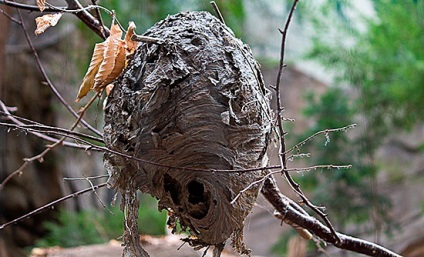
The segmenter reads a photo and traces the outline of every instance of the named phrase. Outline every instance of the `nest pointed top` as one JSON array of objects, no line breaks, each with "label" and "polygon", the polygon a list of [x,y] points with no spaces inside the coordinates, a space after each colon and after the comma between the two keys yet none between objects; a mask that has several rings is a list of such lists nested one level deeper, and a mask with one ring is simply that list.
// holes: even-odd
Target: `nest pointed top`
[{"label": "nest pointed top", "polygon": [[112,154],[105,154],[105,165],[111,176],[110,185],[124,191],[130,184],[142,191],[158,198],[160,207],[169,211],[172,219],[180,221],[181,226],[192,234],[191,244],[200,246],[221,244],[232,235],[236,251],[248,253],[241,240],[243,222],[256,200],[260,184],[254,184],[239,197],[235,203],[231,203],[238,193],[262,177],[264,172],[258,171],[243,173],[230,172],[222,173],[213,170],[230,170],[265,166],[267,162],[266,152],[271,126],[271,111],[259,67],[248,47],[235,37],[231,30],[207,12],[189,12],[170,16],[154,25],[144,35],[161,39],[161,44],[141,43],[124,72],[119,78],[109,96],[105,111],[105,143],[110,149],[148,161],[145,162]]}]

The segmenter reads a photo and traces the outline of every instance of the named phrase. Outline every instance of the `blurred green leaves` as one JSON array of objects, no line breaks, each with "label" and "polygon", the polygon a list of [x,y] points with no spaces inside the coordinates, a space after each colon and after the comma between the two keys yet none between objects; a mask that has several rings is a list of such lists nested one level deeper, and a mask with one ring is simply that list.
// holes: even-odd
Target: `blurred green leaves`
[{"label": "blurred green leaves", "polygon": [[[87,210],[76,212],[64,210],[59,211],[57,218],[59,222],[47,222],[43,224],[48,231],[47,235],[36,242],[36,246],[41,247],[56,246],[67,247],[71,247],[83,245],[104,243],[112,239],[118,239],[123,234],[124,214],[118,207],[114,207],[109,210],[104,209],[98,210]],[[148,195],[143,195],[140,200],[139,217],[139,230],[141,234],[156,235],[164,235],[165,231],[167,215],[166,211],[160,212],[157,209],[157,200]]]},{"label": "blurred green leaves", "polygon": [[365,31],[361,31],[353,26],[344,26],[334,25],[341,30],[340,37],[350,36],[352,41],[350,46],[346,44],[346,40],[339,40],[342,38],[329,38],[325,36],[326,28],[320,31],[323,23],[316,19],[315,24],[319,34],[314,38],[314,46],[308,57],[318,61],[337,72],[339,81],[347,82],[357,90],[360,96],[356,100],[357,109],[366,115],[370,127],[374,130],[374,134],[383,136],[388,133],[388,128],[395,127],[407,129],[416,122],[424,120],[424,115],[420,114],[424,107],[424,9],[424,1],[411,1],[374,0],[375,15],[364,19]]}]

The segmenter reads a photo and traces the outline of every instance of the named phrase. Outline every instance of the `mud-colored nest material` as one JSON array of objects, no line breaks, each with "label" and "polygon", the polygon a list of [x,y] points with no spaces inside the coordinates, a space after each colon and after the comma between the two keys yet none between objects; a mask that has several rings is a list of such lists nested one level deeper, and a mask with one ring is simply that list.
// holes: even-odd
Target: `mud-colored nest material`
[{"label": "mud-colored nest material", "polygon": [[[218,170],[231,170],[265,166],[267,162],[266,152],[271,123],[271,115],[262,76],[249,48],[236,38],[231,30],[208,12],[188,12],[171,16],[153,26],[143,35],[163,40],[160,44],[141,43],[135,54],[108,97],[105,113],[104,139],[109,149],[151,162],[148,163],[114,154],[105,154],[105,165],[111,176],[109,183],[112,188],[119,188],[123,195],[135,188],[159,198],[159,208],[169,210],[171,215],[169,224],[174,225],[177,218],[182,226],[191,232],[190,243],[196,246],[221,245],[232,236],[234,248],[242,253],[247,253],[242,240],[243,222],[256,200],[261,183],[251,184],[263,176],[265,171],[243,172],[223,172]],[[248,185],[252,185],[232,204],[232,200]]]}]

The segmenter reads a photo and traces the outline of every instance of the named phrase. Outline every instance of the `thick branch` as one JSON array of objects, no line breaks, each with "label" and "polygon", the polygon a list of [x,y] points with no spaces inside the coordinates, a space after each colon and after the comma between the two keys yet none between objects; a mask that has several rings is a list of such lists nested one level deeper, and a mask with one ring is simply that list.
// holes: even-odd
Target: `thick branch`
[{"label": "thick branch", "polygon": [[371,256],[388,257],[399,257],[401,256],[379,245],[357,238],[346,235],[336,232],[340,240],[337,240],[330,229],[315,218],[299,210],[301,208],[282,194],[274,182],[273,178],[269,178],[265,182],[261,192],[265,197],[283,217],[285,219],[306,229],[326,242],[334,245],[339,248]]},{"label": "thick branch", "polygon": [[[106,27],[102,27],[99,21],[95,18],[86,10],[82,10],[74,14],[83,22],[93,31],[102,38],[105,39],[109,36],[109,31]],[[66,0],[68,7],[69,10],[75,10],[82,9],[82,7],[80,3],[76,0]]]}]

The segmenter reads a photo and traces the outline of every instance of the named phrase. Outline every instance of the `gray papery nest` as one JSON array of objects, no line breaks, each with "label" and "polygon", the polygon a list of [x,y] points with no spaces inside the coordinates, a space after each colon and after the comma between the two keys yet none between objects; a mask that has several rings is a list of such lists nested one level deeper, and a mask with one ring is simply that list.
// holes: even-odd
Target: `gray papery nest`
[{"label": "gray papery nest", "polygon": [[[122,75],[118,79],[108,98],[105,113],[104,139],[109,149],[151,162],[148,163],[114,154],[105,154],[105,165],[110,175],[109,187],[119,189],[123,196],[122,206],[125,210],[124,256],[149,256],[140,246],[137,228],[138,201],[137,190],[159,198],[159,209],[167,209],[170,215],[168,224],[175,229],[178,220],[182,229],[189,231],[190,236],[185,240],[197,249],[211,245],[215,246],[214,255],[219,256],[226,240],[231,237],[234,249],[240,253],[250,254],[242,241],[243,222],[255,203],[261,183],[252,183],[261,179],[266,171],[238,172],[221,172],[217,170],[233,170],[257,167],[265,167],[268,161],[266,154],[270,133],[272,115],[269,106],[269,101],[259,66],[253,57],[249,47],[236,38],[231,30],[208,12],[189,12],[170,16],[153,26],[144,35],[162,40],[155,43],[147,42],[141,43]],[[248,187],[234,203],[230,203],[240,192]]]}]

